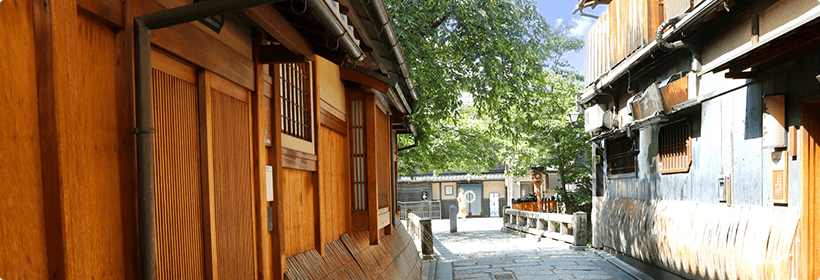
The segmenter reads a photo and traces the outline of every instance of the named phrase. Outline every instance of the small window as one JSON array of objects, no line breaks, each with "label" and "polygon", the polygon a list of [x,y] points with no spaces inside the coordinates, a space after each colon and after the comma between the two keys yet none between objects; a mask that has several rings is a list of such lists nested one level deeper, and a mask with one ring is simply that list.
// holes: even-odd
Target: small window
[{"label": "small window", "polygon": [[351,166],[353,201],[353,210],[367,210],[367,179],[366,150],[367,144],[365,126],[365,100],[351,99],[349,109],[349,132],[348,136],[350,141]]},{"label": "small window", "polygon": [[608,174],[611,175],[635,173],[636,171],[636,166],[635,157],[631,152],[633,144],[633,140],[624,136],[622,137],[610,139],[606,141],[606,147]]},{"label": "small window", "polygon": [[665,174],[688,172],[691,164],[691,126],[688,121],[683,120],[661,127],[658,138],[659,140],[659,146],[658,163],[661,174]]},{"label": "small window", "polygon": [[282,108],[281,111],[282,133],[300,139],[310,142],[312,141],[312,103],[311,96],[308,64],[304,63],[283,63],[277,65],[278,69],[277,73],[280,84],[279,91],[281,104]]}]

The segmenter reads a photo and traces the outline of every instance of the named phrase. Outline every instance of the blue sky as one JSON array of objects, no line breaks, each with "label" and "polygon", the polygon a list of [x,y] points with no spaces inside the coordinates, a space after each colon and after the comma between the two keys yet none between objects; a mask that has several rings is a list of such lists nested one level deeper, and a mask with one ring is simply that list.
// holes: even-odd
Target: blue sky
[{"label": "blue sky", "polygon": [[[562,24],[573,24],[574,26],[570,31],[570,35],[584,40],[584,36],[591,26],[595,23],[595,19],[581,16],[577,14],[573,15],[572,11],[579,1],[575,0],[536,0],[538,10],[551,25]],[[585,48],[578,51],[564,54],[564,58],[581,74],[584,75],[584,60]],[[585,9],[585,13],[600,15],[606,9],[606,5],[600,5],[594,10]]]}]

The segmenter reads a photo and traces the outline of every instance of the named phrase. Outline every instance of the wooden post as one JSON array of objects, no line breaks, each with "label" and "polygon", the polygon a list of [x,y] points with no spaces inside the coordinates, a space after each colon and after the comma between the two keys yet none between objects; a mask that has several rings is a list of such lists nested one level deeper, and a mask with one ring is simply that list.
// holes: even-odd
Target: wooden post
[{"label": "wooden post", "polygon": [[426,217],[421,219],[420,220],[422,248],[423,259],[431,259],[434,257],[433,242],[432,228],[431,223],[431,219]]},{"label": "wooden post", "polygon": [[370,245],[375,245],[379,244],[379,232],[378,217],[379,213],[378,200],[378,191],[379,189],[377,169],[378,163],[377,153],[379,152],[376,148],[376,116],[380,111],[376,104],[375,96],[372,94],[366,94],[365,105],[365,127],[366,143],[370,143],[366,147],[367,177],[368,223]]},{"label": "wooden post", "polygon": [[252,95],[252,101],[250,102],[252,106],[252,126],[253,140],[254,179],[256,186],[257,235],[256,245],[258,254],[257,259],[259,270],[262,279],[273,279],[271,265],[272,261],[271,246],[271,238],[267,228],[268,220],[267,210],[268,206],[266,181],[266,170],[267,160],[265,150],[265,132],[264,111],[263,104],[265,83],[263,65],[258,62],[258,48],[261,44],[263,40],[261,34],[255,32],[254,36],[253,53],[255,61],[254,65],[256,90]]},{"label": "wooden post", "polygon": [[579,211],[573,214],[573,240],[572,249],[578,251],[582,250],[586,247],[587,239],[587,213]]},{"label": "wooden post", "polygon": [[452,233],[457,232],[457,213],[458,211],[456,206],[454,205],[450,205],[449,210],[450,228],[450,232]]}]

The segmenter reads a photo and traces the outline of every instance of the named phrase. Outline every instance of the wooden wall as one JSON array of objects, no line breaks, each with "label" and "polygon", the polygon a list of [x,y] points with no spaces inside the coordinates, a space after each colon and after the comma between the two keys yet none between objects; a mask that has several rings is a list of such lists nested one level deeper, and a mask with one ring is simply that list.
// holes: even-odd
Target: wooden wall
[{"label": "wooden wall", "polygon": [[32,2],[27,0],[7,0],[0,4],[0,45],[4,46],[0,51],[0,81],[0,111],[4,112],[4,117],[0,118],[0,167],[0,183],[3,187],[4,195],[0,202],[0,242],[4,249],[0,251],[0,270],[5,278],[12,279],[37,278],[42,279],[48,278],[46,238],[44,214],[40,127],[38,115],[37,75],[34,30],[34,24]]},{"label": "wooden wall", "polygon": [[339,239],[342,235],[351,231],[351,220],[350,179],[349,181],[350,174],[349,165],[345,163],[349,162],[349,145],[348,138],[326,127],[320,127],[319,141],[323,147],[319,152],[320,164],[319,169],[322,173],[320,184],[321,188],[320,191],[324,193],[321,205],[323,214],[321,222],[323,225],[322,240],[323,244]]},{"label": "wooden wall", "polygon": [[[0,110],[7,116],[0,119],[0,181],[7,193],[0,202],[0,270],[3,278],[131,279],[139,277],[135,161],[133,65],[133,17],[191,3],[193,0],[83,0],[49,1],[49,5],[33,5],[31,1],[5,0],[0,3],[0,44],[11,47],[0,48]],[[276,239],[285,258],[314,249],[350,233],[349,145],[346,131],[325,127],[318,129],[323,148],[319,154],[323,181],[310,171],[286,169],[276,176],[276,201],[265,205],[259,170],[266,161],[258,158],[269,152],[253,140],[266,128],[274,129],[278,116],[260,126],[252,116],[266,110],[252,91],[265,86],[260,65],[254,64],[251,27],[231,13],[220,35],[192,22],[151,32],[153,47],[169,56],[153,53],[156,203],[158,270],[160,279],[242,278],[269,277],[271,268],[263,256],[266,244],[266,205],[275,207]],[[390,136],[388,116],[383,113],[378,125],[383,148],[379,181],[387,198],[379,197],[379,205],[390,205]],[[323,108],[346,124],[346,102],[336,65],[335,78],[322,77],[322,88],[337,88],[335,95],[320,95],[331,107]],[[281,144],[275,140],[271,152],[280,153]],[[271,157],[270,165],[281,165],[281,157]],[[321,229],[321,238],[317,240],[317,229]]]},{"label": "wooden wall", "polygon": [[613,68],[633,52],[655,40],[655,33],[659,25],[665,20],[662,0],[616,0],[609,4],[606,11],[599,18],[586,35],[586,65],[585,84],[589,85],[596,80],[599,76]]},{"label": "wooden wall", "polygon": [[316,247],[314,238],[315,234],[314,207],[314,191],[313,176],[311,172],[291,169],[283,169],[283,196],[282,201],[284,205],[284,222],[285,256],[289,257]]}]

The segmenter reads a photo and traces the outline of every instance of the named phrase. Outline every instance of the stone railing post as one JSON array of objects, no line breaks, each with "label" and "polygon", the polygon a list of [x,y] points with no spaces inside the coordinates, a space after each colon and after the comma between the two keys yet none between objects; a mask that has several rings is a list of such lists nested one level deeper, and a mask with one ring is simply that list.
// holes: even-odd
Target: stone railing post
[{"label": "stone railing post", "polygon": [[457,207],[454,205],[450,205],[449,210],[450,229],[450,233],[453,233],[457,232]]},{"label": "stone railing post", "polygon": [[573,240],[572,249],[578,251],[584,250],[586,246],[587,240],[587,213],[579,211],[573,214]]},{"label": "stone railing post", "polygon": [[429,218],[421,218],[420,221],[421,232],[422,248],[422,252],[424,259],[430,259],[434,258],[433,236],[432,232],[431,219]]}]

